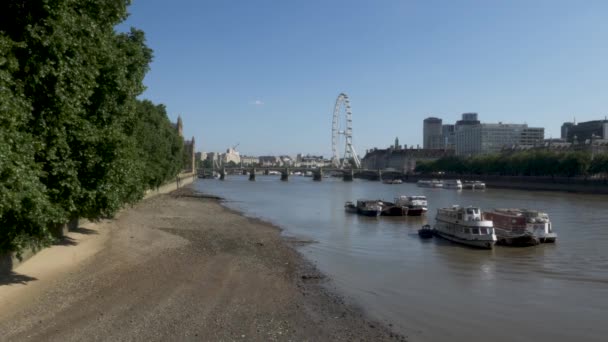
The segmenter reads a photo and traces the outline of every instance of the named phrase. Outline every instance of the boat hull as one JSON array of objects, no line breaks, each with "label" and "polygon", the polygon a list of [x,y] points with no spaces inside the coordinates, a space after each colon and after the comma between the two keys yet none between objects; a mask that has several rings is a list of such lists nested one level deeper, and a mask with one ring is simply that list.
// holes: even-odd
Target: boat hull
[{"label": "boat hull", "polygon": [[497,240],[496,244],[506,246],[522,247],[535,246],[540,244],[540,240],[532,235],[510,236],[501,236],[497,233]]},{"label": "boat hull", "polygon": [[354,206],[345,206],[345,211],[349,213],[357,213],[357,208]]},{"label": "boat hull", "polygon": [[381,215],[382,211],[380,210],[363,209],[359,209],[358,208],[357,213],[363,216],[376,217]]},{"label": "boat hull", "polygon": [[481,249],[493,249],[495,241],[489,240],[473,240],[463,239],[443,232],[436,229],[434,231],[436,236],[438,236],[450,241],[461,244]]},{"label": "boat hull", "polygon": [[389,205],[385,207],[384,207],[381,214],[383,216],[406,216],[408,213],[408,209],[405,207],[393,205]]},{"label": "boat hull", "polygon": [[408,208],[407,212],[407,216],[422,216],[425,212],[425,210],[421,208]]}]

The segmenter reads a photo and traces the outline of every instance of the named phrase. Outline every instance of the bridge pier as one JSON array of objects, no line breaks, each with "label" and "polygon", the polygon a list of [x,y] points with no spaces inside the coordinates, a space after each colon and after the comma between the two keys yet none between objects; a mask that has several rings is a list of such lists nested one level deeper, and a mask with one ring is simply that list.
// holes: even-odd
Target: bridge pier
[{"label": "bridge pier", "polygon": [[379,168],[377,172],[378,178],[379,179],[377,180],[382,181],[382,170],[380,169]]},{"label": "bridge pier", "polygon": [[226,171],[224,167],[222,167],[219,172],[220,174],[220,180],[225,180]]},{"label": "bridge pier", "polygon": [[269,169],[265,169],[264,171],[264,175],[267,175],[265,176],[269,175]]},{"label": "bridge pier", "polygon": [[249,172],[245,169],[244,169],[240,172],[242,172],[242,175],[248,175]]},{"label": "bridge pier", "polygon": [[352,169],[348,170],[345,170],[343,173],[343,181],[348,182],[353,181],[354,175],[354,170]]},{"label": "bridge pier", "polygon": [[323,172],[322,168],[318,168],[317,170],[313,171],[313,181],[321,181],[323,177]]},{"label": "bridge pier", "polygon": [[289,175],[289,168],[285,168],[282,172],[281,170],[281,181],[288,181]]},{"label": "bridge pier", "polygon": [[251,181],[255,181],[256,175],[256,169],[254,168],[253,167],[250,171],[249,176],[249,180]]}]

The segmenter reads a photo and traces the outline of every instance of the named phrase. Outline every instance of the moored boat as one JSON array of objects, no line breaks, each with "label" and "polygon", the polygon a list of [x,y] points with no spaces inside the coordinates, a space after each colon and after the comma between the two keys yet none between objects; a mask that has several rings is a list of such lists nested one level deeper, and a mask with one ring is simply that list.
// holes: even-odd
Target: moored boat
[{"label": "moored boat", "polygon": [[407,206],[400,205],[396,203],[385,201],[381,201],[378,203],[382,206],[382,211],[381,215],[384,216],[405,216],[408,214],[408,210]]},{"label": "moored boat", "polygon": [[461,190],[463,187],[462,182],[458,179],[449,179],[443,181],[443,188],[446,189],[454,189]]},{"label": "moored boat", "polygon": [[486,188],[486,184],[484,182],[478,181],[464,181],[462,184],[462,188],[465,189],[478,190],[482,190]]},{"label": "moored boat", "polygon": [[488,249],[492,249],[497,240],[494,230],[492,221],[483,219],[480,208],[476,207],[461,207],[456,205],[449,208],[437,208],[436,221],[434,230],[437,235],[454,242],[463,244],[474,247]]},{"label": "moored boat", "polygon": [[418,233],[419,237],[425,239],[432,238],[434,234],[434,231],[429,224],[422,226],[422,228],[418,230]]},{"label": "moored boat", "polygon": [[495,233],[497,237],[497,244],[502,245],[526,247],[524,246],[534,246],[539,244],[540,240],[527,230],[526,218],[519,209],[494,209],[483,212],[484,218],[492,221],[495,229]]},{"label": "moored boat", "polygon": [[539,239],[540,243],[555,243],[557,236],[557,234],[553,232],[552,224],[547,213],[535,210],[523,209],[519,209],[522,213],[526,220],[526,230],[534,236]]},{"label": "moored boat", "polygon": [[407,216],[420,216],[426,213],[428,209],[427,208],[427,200],[425,196],[400,196],[395,199],[395,204],[407,207],[408,209]]},{"label": "moored boat", "polygon": [[382,181],[384,184],[401,184],[403,183],[401,179],[386,179]]},{"label": "moored boat", "polygon": [[380,204],[378,200],[358,200],[357,203],[357,213],[361,215],[367,216],[371,216],[376,217],[381,215],[382,211],[382,207]]},{"label": "moored boat", "polygon": [[443,187],[443,185],[442,181],[435,179],[431,179],[433,180],[419,180],[417,183],[418,186],[421,187],[435,188],[439,188]]},{"label": "moored boat", "polygon": [[357,207],[353,202],[349,201],[347,201],[344,206],[345,207],[345,211],[351,213],[357,213]]}]

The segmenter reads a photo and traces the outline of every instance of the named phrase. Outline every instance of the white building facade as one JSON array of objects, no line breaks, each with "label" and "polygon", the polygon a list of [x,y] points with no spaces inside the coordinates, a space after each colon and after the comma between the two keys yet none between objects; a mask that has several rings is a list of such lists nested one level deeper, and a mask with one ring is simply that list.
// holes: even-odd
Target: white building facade
[{"label": "white building facade", "polygon": [[505,124],[501,123],[495,124],[488,124],[481,124],[460,126],[455,130],[454,141],[456,155],[467,156],[494,153],[500,152],[503,148],[517,145],[522,146],[533,146],[542,144],[544,139],[544,128],[530,128],[525,124]]}]

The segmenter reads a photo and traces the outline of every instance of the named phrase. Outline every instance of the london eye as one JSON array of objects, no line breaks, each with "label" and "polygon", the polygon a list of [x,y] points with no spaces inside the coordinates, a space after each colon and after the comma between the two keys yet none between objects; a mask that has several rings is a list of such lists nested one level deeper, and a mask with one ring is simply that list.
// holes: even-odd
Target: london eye
[{"label": "london eye", "polygon": [[[352,114],[348,96],[344,93],[340,93],[337,99],[334,107],[332,123],[332,166],[339,168],[361,168],[361,163],[352,144]],[[340,148],[344,145],[343,149]]]}]

